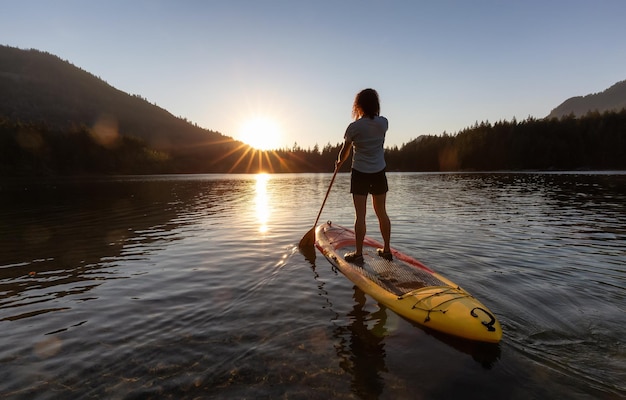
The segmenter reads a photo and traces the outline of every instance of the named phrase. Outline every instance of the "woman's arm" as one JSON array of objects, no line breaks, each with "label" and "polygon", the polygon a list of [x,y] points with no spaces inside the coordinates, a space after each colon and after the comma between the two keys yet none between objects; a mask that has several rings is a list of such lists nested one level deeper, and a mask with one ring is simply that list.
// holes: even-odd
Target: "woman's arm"
[{"label": "woman's arm", "polygon": [[335,165],[336,169],[338,170],[348,158],[351,152],[352,148],[352,141],[347,139],[346,139],[343,144],[338,156],[338,158]]}]

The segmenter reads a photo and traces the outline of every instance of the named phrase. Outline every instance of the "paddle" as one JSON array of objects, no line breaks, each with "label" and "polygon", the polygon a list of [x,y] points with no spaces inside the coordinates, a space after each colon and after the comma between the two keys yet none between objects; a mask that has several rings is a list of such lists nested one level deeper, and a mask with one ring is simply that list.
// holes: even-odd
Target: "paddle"
[{"label": "paddle", "polygon": [[308,258],[315,258],[315,250],[314,246],[315,240],[315,230],[324,206],[329,195],[330,191],[335,179],[338,170],[337,166],[336,166],[331,180],[322,204],[314,224],[312,228],[304,235],[299,243],[299,248],[302,253]]}]

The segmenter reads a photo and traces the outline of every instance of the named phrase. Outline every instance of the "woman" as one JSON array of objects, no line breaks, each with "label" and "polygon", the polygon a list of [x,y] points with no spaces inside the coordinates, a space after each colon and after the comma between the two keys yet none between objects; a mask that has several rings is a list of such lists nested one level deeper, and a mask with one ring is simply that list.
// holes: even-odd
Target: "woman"
[{"label": "woman", "polygon": [[388,128],[388,120],[380,115],[380,106],[378,94],[374,89],[364,89],[356,95],[353,106],[352,113],[354,120],[347,128],[344,137],[344,142],[335,165],[338,170],[348,158],[352,149],[354,149],[352,164],[350,193],[352,192],[355,214],[356,251],[345,254],[345,259],[350,262],[363,262],[363,243],[366,232],[366,211],[368,194],[372,194],[373,202],[373,207],[378,219],[381,233],[384,241],[384,248],[377,250],[378,255],[388,260],[392,259],[390,244],[391,223],[386,211],[386,195],[388,187],[385,169],[386,165],[384,157],[384,143],[386,132]]}]

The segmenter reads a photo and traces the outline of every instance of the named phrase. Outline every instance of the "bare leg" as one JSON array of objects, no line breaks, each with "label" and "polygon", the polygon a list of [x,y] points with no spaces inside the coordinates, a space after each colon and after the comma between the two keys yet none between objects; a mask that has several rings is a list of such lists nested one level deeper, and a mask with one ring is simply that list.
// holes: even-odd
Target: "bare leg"
[{"label": "bare leg", "polygon": [[366,217],[367,195],[359,195],[353,194],[353,201],[355,209],[355,221],[356,247],[356,254],[361,256],[363,248],[363,243],[366,232]]},{"label": "bare leg", "polygon": [[384,252],[390,252],[390,247],[391,225],[390,220],[386,211],[386,194],[382,194],[380,195],[373,195],[373,204],[374,210],[378,218],[379,222],[380,231],[384,241]]}]

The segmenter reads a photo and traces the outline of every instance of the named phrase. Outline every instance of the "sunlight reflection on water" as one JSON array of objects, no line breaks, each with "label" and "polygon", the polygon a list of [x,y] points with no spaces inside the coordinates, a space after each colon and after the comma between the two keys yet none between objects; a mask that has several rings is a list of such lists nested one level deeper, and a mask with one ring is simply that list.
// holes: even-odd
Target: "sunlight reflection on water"
[{"label": "sunlight reflection on water", "polygon": [[270,204],[267,189],[268,180],[270,179],[268,174],[262,173],[256,176],[255,194],[256,215],[258,220],[260,233],[266,233],[268,230],[268,223],[271,213],[270,208]]}]

